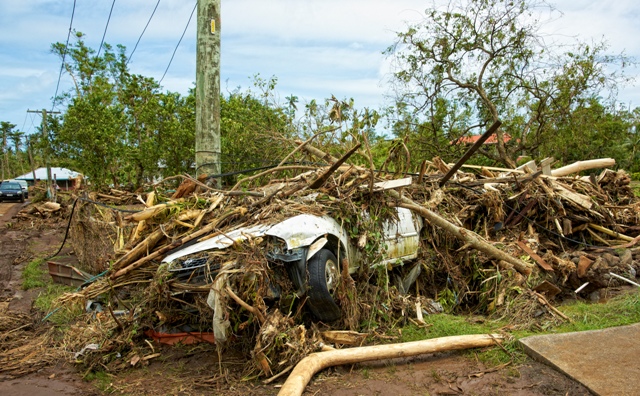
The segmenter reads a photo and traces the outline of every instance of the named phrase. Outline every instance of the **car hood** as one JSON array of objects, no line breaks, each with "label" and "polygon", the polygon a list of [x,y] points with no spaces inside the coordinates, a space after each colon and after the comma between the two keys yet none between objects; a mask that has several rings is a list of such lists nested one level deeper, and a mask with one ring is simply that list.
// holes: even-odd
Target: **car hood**
[{"label": "car hood", "polygon": [[294,249],[309,246],[317,239],[328,234],[338,237],[346,247],[348,238],[340,225],[332,218],[328,216],[318,216],[307,214],[302,214],[290,218],[278,223],[269,225],[262,224],[249,227],[243,227],[224,234],[220,234],[172,253],[165,257],[161,262],[168,263],[191,254],[214,249],[225,249],[237,242],[266,235],[277,237],[285,241],[288,249]]}]

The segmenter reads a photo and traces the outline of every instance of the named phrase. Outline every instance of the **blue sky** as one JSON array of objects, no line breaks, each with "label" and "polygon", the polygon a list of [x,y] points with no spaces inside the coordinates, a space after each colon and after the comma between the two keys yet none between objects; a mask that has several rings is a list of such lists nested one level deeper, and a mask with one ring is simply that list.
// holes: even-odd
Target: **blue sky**
[{"label": "blue sky", "polygon": [[[407,23],[423,20],[422,10],[432,2],[416,0],[222,0],[222,90],[250,87],[252,76],[258,73],[265,79],[273,75],[278,78],[277,91],[282,101],[290,94],[298,96],[302,102],[330,97],[354,98],[356,106],[377,108],[383,105],[390,71],[390,62],[381,52],[394,42],[395,32],[404,30]],[[0,120],[17,124],[17,129],[31,133],[40,122],[40,116],[26,113],[27,109],[50,109],[60,67],[60,60],[49,52],[51,43],[66,41],[74,0],[1,0],[0,5]],[[565,14],[561,19],[545,27],[543,31],[562,37],[576,36],[582,40],[606,38],[614,52],[640,57],[640,2],[633,0],[606,2],[591,0],[559,0],[552,3]],[[195,4],[195,0],[162,0],[129,65],[132,72],[161,79]],[[122,44],[132,50],[151,14],[157,0],[116,0],[105,40],[111,45]],[[195,14],[162,85],[165,90],[186,93],[195,80]],[[112,0],[77,0],[73,28],[86,34],[86,43],[97,50],[102,38]],[[640,104],[640,88],[630,87],[621,92],[621,100],[636,106]],[[68,89],[72,81],[63,73],[60,90]],[[630,70],[633,76],[639,70]]]}]

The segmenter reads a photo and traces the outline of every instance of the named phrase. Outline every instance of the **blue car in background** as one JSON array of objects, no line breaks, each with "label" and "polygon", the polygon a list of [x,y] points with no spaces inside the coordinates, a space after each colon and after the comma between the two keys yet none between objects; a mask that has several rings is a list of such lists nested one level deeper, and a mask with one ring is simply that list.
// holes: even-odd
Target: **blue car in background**
[{"label": "blue car in background", "polygon": [[26,194],[21,185],[16,182],[5,181],[0,184],[0,201],[8,201],[13,200],[23,202],[25,202],[26,198]]}]

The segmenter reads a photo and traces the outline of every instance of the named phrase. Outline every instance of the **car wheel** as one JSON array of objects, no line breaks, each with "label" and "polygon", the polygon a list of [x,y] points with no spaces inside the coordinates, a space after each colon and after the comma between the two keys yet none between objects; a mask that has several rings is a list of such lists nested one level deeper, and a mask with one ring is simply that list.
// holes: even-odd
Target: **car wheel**
[{"label": "car wheel", "polygon": [[339,319],[341,315],[341,310],[335,302],[332,295],[337,285],[339,279],[340,273],[338,262],[334,254],[329,249],[322,249],[307,262],[309,292],[308,290],[308,304],[310,309],[314,316],[323,321],[333,321]]},{"label": "car wheel", "polygon": [[21,195],[20,202],[23,203],[25,202],[25,198],[24,195]]}]

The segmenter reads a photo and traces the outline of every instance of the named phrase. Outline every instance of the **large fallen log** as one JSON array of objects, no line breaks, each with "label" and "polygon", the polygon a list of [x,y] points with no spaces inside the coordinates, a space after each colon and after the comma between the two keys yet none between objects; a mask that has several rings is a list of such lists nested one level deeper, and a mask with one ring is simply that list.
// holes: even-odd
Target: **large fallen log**
[{"label": "large fallen log", "polygon": [[401,195],[397,191],[391,190],[389,192],[393,197],[401,200],[399,206],[409,209],[419,214],[429,222],[445,230],[475,249],[479,250],[496,259],[505,261],[513,265],[516,270],[525,276],[530,276],[533,266],[519,259],[504,252],[481,239],[479,235],[472,231],[455,225],[432,211]]},{"label": "large fallen log", "polygon": [[279,392],[277,396],[297,396],[301,395],[314,374],[328,367],[340,365],[357,363],[383,359],[404,358],[423,354],[473,348],[487,347],[497,344],[504,338],[500,335],[473,335],[451,336],[419,341],[396,344],[380,345],[355,348],[339,349],[311,354],[300,361],[293,370]]}]

